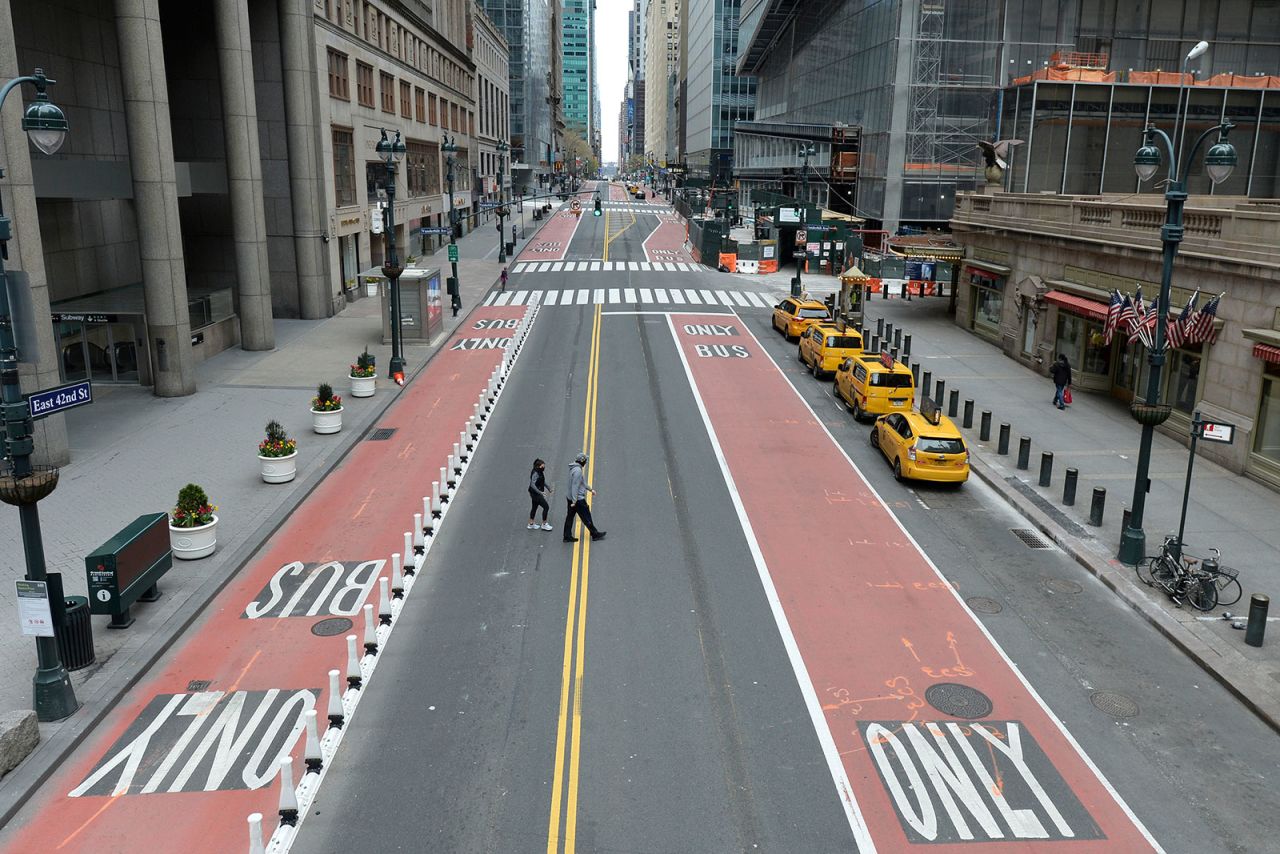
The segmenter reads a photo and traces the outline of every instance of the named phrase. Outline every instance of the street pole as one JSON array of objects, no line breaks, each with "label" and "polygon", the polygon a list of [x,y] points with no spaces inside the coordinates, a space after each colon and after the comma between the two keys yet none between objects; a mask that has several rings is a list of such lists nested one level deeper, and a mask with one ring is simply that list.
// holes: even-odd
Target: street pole
[{"label": "street pole", "polygon": [[[802,193],[800,213],[800,228],[805,230],[807,226],[808,182],[808,169],[809,157],[814,151],[813,146],[807,143],[802,143],[800,152],[803,156],[802,179]],[[802,273],[807,255],[807,247],[797,252],[796,263],[796,274],[792,290],[792,296],[799,296],[803,293],[802,282]],[[797,241],[796,247],[801,246]]]},{"label": "street pole", "polygon": [[388,377],[397,382],[403,382],[406,363],[403,354],[402,329],[402,308],[400,286],[400,277],[403,270],[398,259],[395,235],[395,186],[396,164],[404,155],[406,149],[398,130],[394,142],[388,140],[386,130],[382,128],[380,140],[375,150],[383,159],[386,166],[387,176],[386,188],[387,206],[384,211],[384,229],[386,245],[386,256],[382,270],[389,282],[390,294],[390,317],[392,353],[388,369]]},{"label": "street pole", "polygon": [[497,227],[499,246],[499,263],[505,263],[507,259],[506,253],[504,225],[503,225],[505,198],[504,184],[505,168],[505,152],[509,149],[505,141],[500,141],[497,146],[498,152],[498,165],[497,178],[498,186]]},{"label": "street pole", "polygon": [[[32,425],[28,404],[23,399],[20,387],[17,344],[4,264],[12,225],[0,208],[0,314],[0,397],[2,401],[5,451],[11,465],[12,496],[4,489],[4,500],[18,504],[26,570],[25,580],[48,583],[37,503],[57,486],[57,468],[44,468],[37,473],[30,460],[33,452]],[[39,721],[60,721],[80,708],[68,673],[61,661],[55,637],[36,636],[37,668],[33,678],[33,705]],[[27,81],[37,87],[37,99],[24,114],[23,125],[39,148],[48,155],[60,148],[68,124],[61,111],[48,101],[45,87],[56,82],[45,77],[38,67],[33,75],[11,79],[0,91],[0,107],[10,91]],[[51,609],[61,613],[64,605],[51,603]],[[36,131],[48,135],[37,138]]]},{"label": "street pole", "polygon": [[[444,148],[447,154],[447,181],[449,196],[450,244],[452,248],[449,254],[451,259],[457,257],[456,241],[457,221],[454,201],[455,163],[454,154],[457,150],[455,142],[456,137],[451,138],[446,136]],[[451,274],[454,291],[450,294],[452,307],[455,317],[461,304],[457,260],[450,260]]]}]

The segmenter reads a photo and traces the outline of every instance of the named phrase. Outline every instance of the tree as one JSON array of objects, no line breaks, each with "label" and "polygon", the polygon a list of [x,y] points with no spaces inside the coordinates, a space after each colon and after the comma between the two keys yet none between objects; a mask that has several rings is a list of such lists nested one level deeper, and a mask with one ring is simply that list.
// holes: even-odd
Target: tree
[{"label": "tree", "polygon": [[564,134],[565,168],[571,171],[575,160],[580,158],[582,162],[582,169],[585,174],[595,174],[599,168],[599,163],[591,147],[580,134],[572,130],[566,130]]}]

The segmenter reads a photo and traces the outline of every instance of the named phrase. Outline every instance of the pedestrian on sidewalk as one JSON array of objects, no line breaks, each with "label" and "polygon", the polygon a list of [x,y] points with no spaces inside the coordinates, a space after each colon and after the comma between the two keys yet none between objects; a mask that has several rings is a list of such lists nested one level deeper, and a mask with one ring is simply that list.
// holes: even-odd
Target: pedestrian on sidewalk
[{"label": "pedestrian on sidewalk", "polygon": [[504,292],[507,285],[508,279],[508,270],[505,266],[501,271],[500,280],[500,291]]},{"label": "pedestrian on sidewalk", "polygon": [[[545,478],[545,463],[541,458],[534,459],[528,487],[531,499],[531,508],[527,529],[550,531],[554,528],[548,521],[549,505],[548,498],[553,492],[552,488],[547,485]],[[536,523],[535,516],[540,506],[542,514],[542,521],[540,525]]]},{"label": "pedestrian on sidewalk", "polygon": [[1072,372],[1067,358],[1064,354],[1060,354],[1050,369],[1050,375],[1055,385],[1055,392],[1053,403],[1058,409],[1062,410],[1066,408],[1066,401],[1072,380]]},{"label": "pedestrian on sidewalk", "polygon": [[595,494],[595,490],[586,482],[584,468],[589,456],[581,452],[569,468],[569,484],[566,500],[568,505],[563,531],[563,541],[568,542],[576,542],[577,538],[572,535],[575,515],[582,520],[584,528],[590,532],[592,541],[604,539],[606,533],[595,528],[586,498],[588,493]]}]

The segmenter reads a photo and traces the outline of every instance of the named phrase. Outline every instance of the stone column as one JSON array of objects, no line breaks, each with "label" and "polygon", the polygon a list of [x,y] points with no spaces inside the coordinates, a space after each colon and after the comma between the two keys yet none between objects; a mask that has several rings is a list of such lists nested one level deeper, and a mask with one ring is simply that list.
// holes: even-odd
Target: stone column
[{"label": "stone column", "polygon": [[[26,134],[21,127],[22,114],[34,91],[28,84],[10,91],[0,121],[0,166],[5,174],[0,181],[5,214],[10,218],[12,235],[8,243],[8,259],[4,264],[12,293],[21,288],[29,292],[35,328],[28,331],[35,343],[19,342],[25,346],[19,354],[20,386],[25,393],[59,385],[58,352],[50,317],[50,298],[34,189],[31,160],[31,148]],[[35,450],[33,463],[63,465],[69,461],[68,438],[64,415],[54,415],[35,422],[33,437]],[[1,3],[0,8],[0,82],[31,73],[34,67],[19,68],[10,3]],[[44,69],[55,80],[60,76],[57,65]],[[51,101],[59,103],[57,85],[49,88]],[[77,133],[77,127],[73,120],[70,133]]]},{"label": "stone column", "polygon": [[149,338],[155,395],[165,397],[189,395],[196,390],[194,360],[191,352],[188,301],[166,78],[158,0],[115,0],[122,84]]},{"label": "stone column", "polygon": [[246,0],[216,0],[214,13],[221,89],[226,159],[239,298],[238,309],[242,348],[246,350],[269,350],[274,348],[270,276],[262,185],[262,168],[260,155],[251,40]]},{"label": "stone column", "polygon": [[285,114],[295,252],[297,261],[300,315],[306,319],[324,318],[332,313],[328,281],[328,253],[323,241],[327,219],[323,177],[328,166],[322,166],[318,97],[320,83],[315,66],[315,27],[310,0],[279,0],[279,10],[285,102]]}]

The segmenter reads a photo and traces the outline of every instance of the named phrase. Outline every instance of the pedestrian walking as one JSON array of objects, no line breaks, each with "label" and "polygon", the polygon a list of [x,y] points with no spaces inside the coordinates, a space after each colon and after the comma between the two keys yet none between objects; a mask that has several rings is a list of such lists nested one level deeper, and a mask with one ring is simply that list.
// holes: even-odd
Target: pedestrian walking
[{"label": "pedestrian walking", "polygon": [[1060,410],[1064,410],[1070,393],[1069,389],[1072,381],[1072,372],[1067,358],[1064,354],[1060,354],[1050,369],[1050,375],[1055,385],[1055,392],[1053,403]]},{"label": "pedestrian walking", "polygon": [[563,530],[563,541],[568,542],[576,542],[577,538],[573,536],[573,524],[575,516],[581,519],[585,528],[590,532],[592,541],[601,540],[606,536],[606,532],[598,530],[594,525],[586,497],[588,493],[595,495],[595,490],[585,480],[584,467],[588,460],[588,455],[580,452],[569,469],[568,491],[566,495],[567,506],[566,517]]},{"label": "pedestrian walking", "polygon": [[508,279],[508,270],[505,266],[501,271],[500,280],[500,290],[504,292],[507,285]]},{"label": "pedestrian walking", "polygon": [[[531,500],[531,509],[527,529],[550,531],[554,528],[548,521],[549,505],[548,499],[553,490],[548,485],[545,479],[545,462],[538,457],[533,463],[528,486]],[[539,507],[542,513],[542,521],[540,525],[534,520]]]}]

